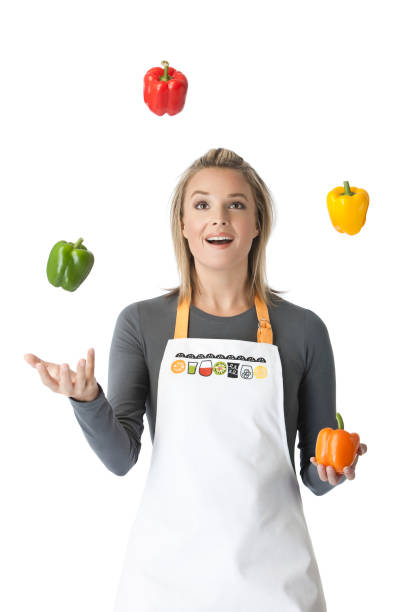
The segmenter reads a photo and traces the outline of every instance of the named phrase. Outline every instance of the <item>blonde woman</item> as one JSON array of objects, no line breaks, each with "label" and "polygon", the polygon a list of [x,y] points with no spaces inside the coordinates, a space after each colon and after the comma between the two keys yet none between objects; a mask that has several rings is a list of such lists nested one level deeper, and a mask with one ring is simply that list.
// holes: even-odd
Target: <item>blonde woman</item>
[{"label": "blonde woman", "polygon": [[[255,170],[234,152],[220,148],[211,150],[185,170],[176,188],[171,207],[171,226],[181,285],[164,295],[127,305],[118,316],[110,349],[108,397],[94,377],[94,350],[90,349],[86,360],[79,360],[77,373],[27,354],[27,362],[37,367],[44,385],[69,397],[75,415],[89,443],[106,467],[117,475],[125,475],[138,460],[146,413],[153,445],[150,470],[129,541],[114,612],[231,612],[255,610],[259,612],[323,612],[326,608],[320,576],[304,517],[294,462],[294,444],[298,430],[302,482],[317,495],[324,495],[346,479],[354,478],[356,461],[343,476],[316,464],[313,454],[318,431],[325,426],[336,428],[334,359],[326,326],[317,315],[280,297],[267,283],[265,250],[274,221],[273,201],[267,187]],[[359,455],[366,451],[366,445],[360,445]]]}]

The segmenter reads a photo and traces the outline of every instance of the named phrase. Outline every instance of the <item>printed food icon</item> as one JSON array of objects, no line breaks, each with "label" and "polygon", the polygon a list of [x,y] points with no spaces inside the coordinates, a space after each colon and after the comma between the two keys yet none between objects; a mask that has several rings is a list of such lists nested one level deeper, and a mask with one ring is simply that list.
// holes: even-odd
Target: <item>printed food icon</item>
[{"label": "printed food icon", "polygon": [[210,376],[212,372],[212,364],[211,360],[204,360],[200,362],[199,373],[203,376]]},{"label": "printed food icon", "polygon": [[185,361],[184,361],[180,359],[179,360],[175,360],[171,365],[171,369],[173,373],[181,373],[185,371],[186,366]]},{"label": "printed food icon", "polygon": [[255,378],[265,378],[267,374],[267,370],[265,366],[256,366],[254,370],[254,374]]},{"label": "printed food icon", "polygon": [[227,370],[227,366],[225,362],[221,361],[217,362],[216,362],[213,367],[213,370],[215,374],[220,375],[225,374],[225,373]]},{"label": "printed food icon", "polygon": [[248,365],[242,365],[241,368],[240,374],[242,378],[249,379],[250,379],[253,377],[253,373],[252,366]]},{"label": "printed food icon", "polygon": [[188,364],[188,374],[195,374],[198,362],[196,361],[189,361]]},{"label": "printed food icon", "polygon": [[238,378],[238,371],[239,363],[235,362],[228,362],[228,372],[227,377],[232,378]]}]

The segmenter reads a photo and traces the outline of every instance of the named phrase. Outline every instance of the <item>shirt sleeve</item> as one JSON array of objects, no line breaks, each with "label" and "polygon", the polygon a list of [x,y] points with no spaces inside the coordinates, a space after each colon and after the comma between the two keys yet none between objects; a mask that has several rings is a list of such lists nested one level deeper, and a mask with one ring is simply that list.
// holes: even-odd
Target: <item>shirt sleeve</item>
[{"label": "shirt sleeve", "polygon": [[[300,449],[301,477],[305,485],[315,494],[319,496],[323,495],[335,487],[327,481],[322,481],[319,476],[317,468],[310,461],[310,457],[315,456],[315,447],[318,434],[323,427],[331,427],[337,430],[336,409],[336,387],[334,358],[328,331],[323,321],[312,311],[305,309],[305,369],[298,392],[299,411],[298,420],[299,439],[298,448]],[[343,483],[347,478],[343,475],[337,484]]]},{"label": "shirt sleeve", "polygon": [[122,310],[117,319],[114,331],[109,356],[108,391],[107,398],[101,386],[98,382],[99,393],[94,401],[84,402],[69,398],[76,418],[90,446],[108,469],[116,475],[124,476],[137,461],[141,446],[141,438],[144,427],[143,420],[146,408],[145,403],[149,387],[149,377],[144,354],[144,346],[140,331],[137,304],[132,304]]}]

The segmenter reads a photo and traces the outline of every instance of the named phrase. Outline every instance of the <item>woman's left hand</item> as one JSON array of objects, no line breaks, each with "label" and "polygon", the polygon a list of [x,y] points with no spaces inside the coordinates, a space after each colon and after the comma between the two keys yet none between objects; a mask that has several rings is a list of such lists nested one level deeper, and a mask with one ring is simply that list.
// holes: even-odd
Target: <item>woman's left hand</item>
[{"label": "woman's left hand", "polygon": [[[342,477],[343,475],[335,471],[335,469],[331,466],[327,466],[327,467],[322,464],[318,464],[315,457],[311,457],[310,460],[318,469],[319,476],[322,481],[326,481],[328,480],[331,485],[336,485]],[[357,453],[356,457],[351,465],[344,468],[344,475],[348,480],[353,480],[355,477],[355,468],[358,461],[359,455],[362,455],[367,452],[367,444],[360,443]]]}]

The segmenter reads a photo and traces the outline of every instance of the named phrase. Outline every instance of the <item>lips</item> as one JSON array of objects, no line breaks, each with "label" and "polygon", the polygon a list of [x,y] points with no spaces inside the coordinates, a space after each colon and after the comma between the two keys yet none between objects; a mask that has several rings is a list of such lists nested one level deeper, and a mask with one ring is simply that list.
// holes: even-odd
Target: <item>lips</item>
[{"label": "lips", "polygon": [[208,242],[207,238],[206,241],[207,245],[214,249],[227,249],[233,242],[233,240],[229,240],[228,242],[221,242],[218,240],[214,242]]}]

